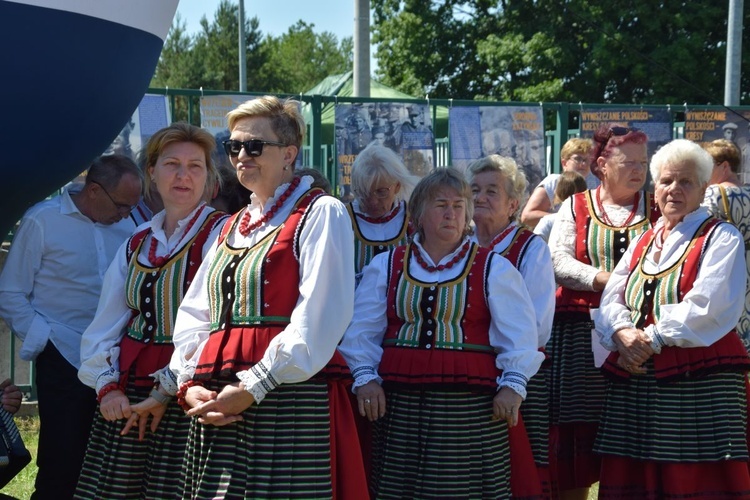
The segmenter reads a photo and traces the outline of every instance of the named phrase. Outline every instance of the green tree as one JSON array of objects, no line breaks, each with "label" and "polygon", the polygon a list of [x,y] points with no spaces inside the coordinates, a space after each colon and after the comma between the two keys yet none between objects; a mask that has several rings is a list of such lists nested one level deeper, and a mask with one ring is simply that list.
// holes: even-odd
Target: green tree
[{"label": "green tree", "polygon": [[724,3],[709,4],[684,0],[624,0],[609,2],[596,2],[588,0],[411,0],[374,0],[373,40],[378,44],[379,77],[386,83],[411,94],[471,99],[475,97],[519,101],[547,101],[551,100],[630,103],[716,103],[722,100],[727,9]]},{"label": "green tree", "polygon": [[330,32],[314,33],[314,25],[300,20],[284,34],[278,37],[267,36],[262,43],[261,50],[265,61],[259,72],[268,92],[299,93],[310,89],[327,76],[348,71],[352,65],[353,44],[351,37],[346,37],[339,43],[336,36]]}]

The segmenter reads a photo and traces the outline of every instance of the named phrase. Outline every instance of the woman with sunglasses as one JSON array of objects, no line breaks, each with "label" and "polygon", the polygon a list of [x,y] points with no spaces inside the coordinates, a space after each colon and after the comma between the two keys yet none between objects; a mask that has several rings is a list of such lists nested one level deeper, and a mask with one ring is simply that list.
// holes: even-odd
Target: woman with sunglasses
[{"label": "woman with sunglasses", "polygon": [[642,190],[647,176],[647,137],[642,131],[616,125],[602,126],[594,135],[591,170],[602,182],[598,188],[573,195],[561,206],[552,229],[549,242],[558,289],[552,332],[547,351],[551,358],[551,427],[550,434],[552,470],[557,470],[557,482],[562,499],[586,499],[589,485],[597,481],[599,476],[599,459],[591,452],[604,398],[604,378],[595,364],[592,342],[591,310],[598,307],[601,294],[613,269],[624,253],[630,241],[648,229],[658,218],[658,210],[651,194]]},{"label": "woman with sunglasses", "polygon": [[336,379],[336,369],[343,375],[346,364],[330,362],[352,316],[354,287],[353,234],[345,205],[312,185],[312,176],[296,177],[294,164],[301,147],[305,126],[296,101],[267,96],[247,101],[227,114],[230,138],[223,143],[242,185],[252,192],[249,205],[232,217],[202,264],[179,310],[176,323],[175,352],[170,365],[179,383],[178,401],[191,418],[183,475],[182,498],[365,498],[366,492],[364,473],[352,411],[343,379]]},{"label": "woman with sunglasses", "polygon": [[594,449],[602,458],[599,499],[643,498],[664,499],[750,499],[750,478],[748,442],[748,374],[750,359],[735,329],[744,304],[746,278],[743,239],[736,227],[711,216],[701,204],[712,170],[712,157],[697,144],[680,138],[661,147],[653,157],[650,168],[655,185],[655,197],[663,215],[653,228],[632,242],[612,274],[602,295],[601,306],[594,316],[600,343],[610,352],[603,367],[607,374],[606,398]]},{"label": "woman with sunglasses", "polygon": [[[555,303],[555,288],[554,275],[549,249],[545,241],[517,223],[518,213],[526,197],[527,179],[513,159],[497,155],[489,155],[470,164],[467,170],[467,176],[473,194],[475,233],[472,238],[482,246],[498,253],[507,259],[521,274],[534,307],[538,348],[542,351],[550,337]],[[547,367],[543,367],[527,384],[527,394],[522,415],[524,425],[511,428],[511,458],[514,468],[512,485],[514,496],[520,498],[531,498],[534,494],[550,496],[551,492],[548,455],[549,411],[548,391],[545,383]],[[519,448],[530,446],[534,456],[527,463],[522,462]],[[532,474],[539,476],[539,481],[531,480]]]},{"label": "woman with sunglasses", "polygon": [[[550,174],[540,182],[538,186],[534,189],[523,209],[520,220],[526,225],[533,229],[544,216],[557,212],[559,205],[555,203],[555,191],[561,174]],[[589,189],[594,189],[599,186],[600,180],[592,171],[590,167],[590,158],[592,146],[591,140],[582,138],[572,138],[565,143],[561,150],[561,163],[563,172],[576,172],[582,175],[585,179]]]},{"label": "woman with sunglasses", "polygon": [[398,245],[405,244],[409,231],[409,215],[407,209],[407,203],[411,192],[418,179],[410,174],[398,156],[390,148],[373,144],[363,150],[357,157],[352,167],[351,182],[355,199],[347,206],[355,236],[355,272],[357,284],[361,278],[364,267],[379,253],[385,252]]},{"label": "woman with sunglasses", "polygon": [[[171,396],[176,390],[176,383],[167,369],[173,350],[174,321],[179,304],[209,248],[217,237],[226,216],[205,204],[215,191],[218,175],[211,157],[216,144],[210,133],[186,123],[176,123],[155,133],[148,142],[142,154],[145,166],[145,196],[158,193],[165,208],[138,228],[133,236],[121,247],[106,274],[95,318],[82,336],[80,379],[98,392],[99,413],[94,422],[76,494],[80,498],[175,498],[181,480],[176,472],[182,463],[189,421]],[[151,433],[145,432],[150,422]]]},{"label": "woman with sunglasses", "polygon": [[518,424],[519,409],[526,395],[526,383],[537,371],[544,357],[538,350],[534,310],[520,274],[506,259],[471,240],[472,192],[462,173],[450,168],[438,168],[418,182],[408,204],[418,229],[412,242],[376,256],[367,267],[355,295],[355,315],[339,348],[352,371],[360,413],[374,423],[371,498],[510,498],[510,455],[507,429]]}]

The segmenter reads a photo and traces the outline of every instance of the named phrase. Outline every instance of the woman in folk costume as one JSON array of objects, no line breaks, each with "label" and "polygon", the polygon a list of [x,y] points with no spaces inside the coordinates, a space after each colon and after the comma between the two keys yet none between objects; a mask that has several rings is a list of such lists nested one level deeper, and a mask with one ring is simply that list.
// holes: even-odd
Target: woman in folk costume
[{"label": "woman in folk costume", "polygon": [[612,352],[603,366],[608,377],[606,398],[594,451],[603,455],[599,494],[603,499],[638,498],[750,498],[750,480],[747,427],[748,409],[748,371],[750,360],[735,328],[743,309],[746,281],[743,238],[734,226],[712,217],[701,205],[712,170],[711,156],[698,145],[686,140],[675,140],[662,147],[652,158],[651,171],[662,216],[654,227],[631,243],[604,290],[601,307],[594,316],[602,345]]},{"label": "woman in folk costume", "polygon": [[[205,204],[217,186],[218,177],[211,156],[216,144],[210,133],[186,123],[176,123],[155,133],[144,148],[146,197],[158,193],[165,208],[140,227],[118,252],[106,274],[96,316],[82,336],[80,379],[98,391],[100,413],[95,420],[76,495],[81,498],[176,498],[180,481],[177,472],[182,462],[189,420],[169,394],[176,392],[176,385],[167,368],[173,349],[172,339],[177,309],[204,256],[218,235],[226,216]],[[145,433],[150,415],[151,433]]]},{"label": "woman in folk costume", "polygon": [[242,185],[252,191],[250,204],[229,220],[198,272],[190,290],[180,308],[176,322],[175,351],[170,367],[179,379],[178,401],[192,417],[185,460],[183,498],[263,498],[274,497],[337,498],[363,498],[367,493],[354,419],[343,379],[335,377],[346,368],[342,359],[336,367],[332,358],[352,314],[354,286],[353,235],[345,205],[317,188],[311,188],[312,176],[295,177],[294,164],[302,143],[305,127],[296,101],[267,96],[246,101],[227,115],[231,138],[223,143]]},{"label": "woman in folk costume", "polygon": [[409,216],[406,204],[418,178],[410,174],[396,153],[386,147],[375,144],[371,144],[358,155],[352,166],[351,183],[355,198],[347,207],[351,218],[355,237],[355,271],[358,284],[364,268],[377,254],[387,251],[396,246],[406,244],[409,233]]},{"label": "woman in folk costume", "polygon": [[538,370],[544,355],[538,352],[534,310],[521,276],[507,260],[473,242],[468,235],[472,212],[471,191],[462,174],[452,169],[439,168],[421,180],[414,191],[408,205],[417,229],[413,242],[376,256],[366,270],[355,295],[354,318],[339,348],[352,371],[360,411],[375,423],[371,493],[375,498],[510,498],[508,427],[517,424],[519,408],[526,394],[526,383]]},{"label": "woman in folk costume", "polygon": [[[547,244],[543,239],[517,223],[517,218],[526,198],[527,180],[513,159],[497,155],[490,155],[468,165],[467,176],[474,198],[474,214],[475,232],[473,239],[481,245],[506,257],[521,274],[533,304],[536,320],[537,346],[542,352],[550,337],[555,303],[555,284],[551,258]],[[521,414],[523,424],[511,429],[511,464],[513,469],[512,482],[514,496],[526,498],[540,497],[549,498],[551,494],[549,467],[549,393],[545,379],[546,365],[527,384],[527,395]],[[536,469],[539,481],[531,480],[533,475],[525,469],[521,461],[525,458],[531,462],[531,467]],[[528,438],[523,435],[524,427]],[[534,454],[529,456],[524,450]]]},{"label": "woman in folk costume", "polygon": [[550,246],[556,280],[560,286],[556,293],[556,306],[551,338],[546,349],[551,359],[551,420],[550,439],[552,480],[558,485],[562,499],[586,499],[590,485],[598,481],[600,464],[592,449],[604,397],[604,377],[596,366],[592,349],[592,323],[589,310],[598,307],[601,293],[613,269],[624,253],[631,239],[646,231],[659,217],[651,194],[643,191],[647,166],[647,136],[641,131],[617,125],[602,126],[595,134],[591,169],[602,181],[598,188],[573,195],[560,208],[550,236]]}]

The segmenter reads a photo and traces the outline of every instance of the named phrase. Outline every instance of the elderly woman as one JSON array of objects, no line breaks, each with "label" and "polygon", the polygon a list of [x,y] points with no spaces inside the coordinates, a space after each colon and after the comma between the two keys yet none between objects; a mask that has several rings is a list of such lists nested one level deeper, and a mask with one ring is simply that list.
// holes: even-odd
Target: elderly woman
[{"label": "elderly woman", "polygon": [[[197,127],[183,123],[176,123],[155,133],[150,139],[143,153],[145,168],[145,194],[147,198],[157,192],[164,205],[164,210],[142,225],[117,253],[105,276],[102,292],[94,319],[82,336],[80,380],[97,391],[100,415],[95,419],[76,495],[81,498],[174,498],[180,482],[174,471],[181,467],[189,421],[169,394],[177,390],[166,369],[173,351],[173,328],[178,306],[207,251],[216,238],[226,216],[206,205],[217,183],[217,173],[210,155],[216,144],[211,134]],[[127,433],[139,418],[143,412],[138,433]],[[152,434],[144,435],[150,415]],[[122,419],[129,419],[124,429]]]},{"label": "elderly woman", "polygon": [[629,246],[606,286],[595,324],[603,346],[612,351],[603,367],[610,375],[595,451],[603,455],[599,498],[750,498],[750,479],[747,434],[748,401],[746,376],[750,360],[734,328],[744,305],[746,275],[743,238],[735,227],[712,217],[700,204],[711,175],[712,159],[699,145],[686,140],[675,140],[661,148],[652,158],[651,173],[655,183],[656,199],[663,215],[657,224]]},{"label": "elderly woman", "polygon": [[231,138],[223,143],[242,185],[252,191],[250,204],[226,224],[218,240],[202,264],[177,315],[174,353],[170,366],[179,382],[178,401],[192,418],[185,461],[183,498],[267,498],[273,496],[315,498],[361,498],[366,495],[365,480],[352,411],[343,382],[332,379],[334,368],[324,371],[352,316],[354,288],[353,236],[345,205],[318,188],[311,188],[312,176],[295,177],[294,163],[301,146],[305,127],[296,101],[267,96],[247,101],[227,114]]},{"label": "elderly woman", "polygon": [[[703,146],[713,159],[713,169],[709,183],[703,203],[712,215],[734,224],[742,233],[745,244],[745,253],[748,277],[750,280],[750,185],[741,183],[739,176],[742,164],[740,151],[733,142],[723,139],[718,139]],[[750,351],[750,286],[746,288],[744,309],[737,326],[737,331],[746,348]]]},{"label": "elderly woman", "polygon": [[351,181],[355,198],[347,207],[351,218],[355,236],[355,271],[358,283],[361,278],[364,267],[378,254],[387,251],[396,246],[406,244],[410,220],[406,203],[417,180],[406,168],[398,156],[389,148],[373,144],[369,146],[358,155],[352,167]]},{"label": "elderly woman", "polygon": [[647,137],[643,132],[618,125],[601,127],[595,134],[591,169],[601,180],[601,187],[573,195],[560,208],[550,236],[550,245],[557,284],[555,317],[548,352],[552,360],[550,389],[552,394],[550,442],[554,444],[551,450],[552,470],[557,470],[557,482],[562,498],[587,498],[587,488],[599,479],[599,458],[591,453],[604,397],[604,378],[595,364],[593,355],[590,310],[598,307],[601,293],[613,269],[626,250],[630,240],[648,229],[658,218],[658,213],[654,208],[653,197],[642,190],[646,177],[647,153]]},{"label": "elderly woman", "polygon": [[354,318],[339,348],[352,371],[360,413],[375,423],[371,495],[380,498],[510,498],[508,428],[517,424],[520,406],[526,395],[526,383],[538,370],[544,356],[538,352],[534,309],[520,275],[506,259],[474,243],[468,235],[472,212],[471,191],[462,174],[452,169],[440,168],[424,177],[414,190],[408,206],[418,229],[412,243],[377,255],[366,269],[355,297]]},{"label": "elderly woman", "polygon": [[[544,216],[557,212],[559,205],[555,201],[555,191],[561,174],[550,174],[539,183],[532,193],[527,203],[523,207],[521,221],[533,229]],[[561,163],[563,172],[577,172],[583,176],[589,189],[594,189],[599,186],[600,180],[591,169],[592,140],[582,138],[572,138],[566,142],[561,150]]]},{"label": "elderly woman", "polygon": [[[537,347],[543,349],[550,338],[555,302],[555,289],[554,274],[549,250],[545,241],[517,223],[520,208],[525,201],[527,181],[513,159],[497,155],[490,155],[474,162],[468,167],[467,174],[474,199],[475,240],[482,246],[503,255],[521,274],[533,304],[536,319]],[[523,419],[532,448],[534,460],[545,492],[549,497],[550,491],[548,463],[549,404],[547,387],[544,381],[544,376],[541,372],[531,379],[527,387],[527,397],[524,404]],[[529,497],[517,491],[520,486],[531,486],[527,476],[513,482],[514,496]],[[512,453],[512,459],[516,459],[520,454]]]}]

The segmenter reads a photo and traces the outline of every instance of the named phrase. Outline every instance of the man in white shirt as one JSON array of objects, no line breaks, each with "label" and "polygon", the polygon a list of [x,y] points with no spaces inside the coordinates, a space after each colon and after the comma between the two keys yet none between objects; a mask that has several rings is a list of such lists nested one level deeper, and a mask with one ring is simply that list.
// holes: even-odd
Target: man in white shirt
[{"label": "man in white shirt", "polygon": [[36,381],[41,425],[37,460],[38,470],[33,499],[61,499],[72,498],[78,478],[96,405],[96,393],[78,380],[81,335],[95,315],[104,274],[119,247],[135,228],[128,216],[140,199],[142,183],[139,170],[132,160],[122,154],[98,157],[89,168],[84,185],[72,185],[59,196],[36,204],[26,212],[16,233],[0,277],[0,314],[23,343],[20,355],[24,360],[36,360]]}]

